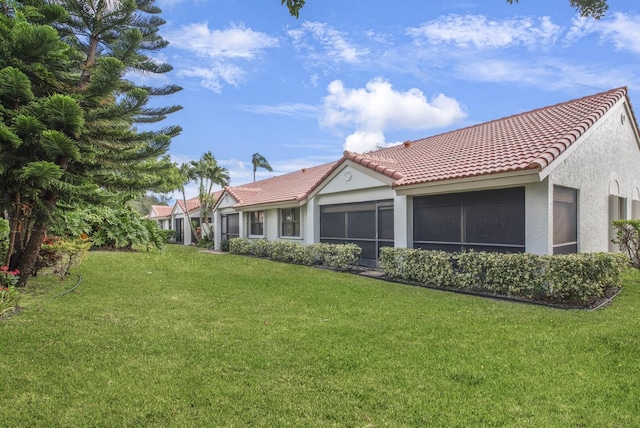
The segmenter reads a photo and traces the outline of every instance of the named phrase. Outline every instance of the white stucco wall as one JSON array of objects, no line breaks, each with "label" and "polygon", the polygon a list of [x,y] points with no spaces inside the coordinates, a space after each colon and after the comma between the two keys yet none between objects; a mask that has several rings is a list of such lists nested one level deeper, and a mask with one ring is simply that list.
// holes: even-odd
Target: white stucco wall
[{"label": "white stucco wall", "polygon": [[610,188],[618,190],[621,197],[627,198],[627,214],[631,216],[631,205],[635,188],[640,180],[640,152],[631,117],[627,109],[626,100],[622,99],[610,111],[567,152],[549,174],[550,190],[554,184],[578,189],[578,251],[584,252],[609,251],[609,200]]},{"label": "white stucco wall", "polygon": [[551,213],[552,201],[550,200],[549,181],[545,179],[542,183],[533,183],[525,185],[525,251],[529,253],[542,255],[552,253],[552,222]]}]

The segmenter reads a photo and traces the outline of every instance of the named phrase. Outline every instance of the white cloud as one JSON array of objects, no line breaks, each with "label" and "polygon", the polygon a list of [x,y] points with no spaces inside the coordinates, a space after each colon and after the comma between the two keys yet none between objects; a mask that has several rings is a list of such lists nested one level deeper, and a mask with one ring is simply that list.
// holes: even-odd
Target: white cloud
[{"label": "white cloud", "polygon": [[[288,34],[297,48],[306,52],[314,60],[319,61],[323,58],[327,57],[335,63],[345,63],[352,64],[359,63],[369,55],[369,50],[365,48],[359,48],[347,40],[344,33],[337,30],[325,23],[313,22],[304,22],[300,28],[288,31]],[[318,44],[322,48],[321,52],[317,52],[314,46]]]},{"label": "white cloud", "polygon": [[385,137],[382,131],[371,132],[361,131],[357,131],[345,137],[344,149],[347,150],[358,153],[363,153],[380,148],[386,147]]},{"label": "white cloud", "polygon": [[338,80],[331,82],[328,87],[328,94],[324,99],[322,125],[332,128],[346,128],[355,131],[345,139],[345,149],[359,152],[367,151],[386,146],[383,131],[390,129],[400,129],[421,130],[450,125],[466,116],[458,102],[454,99],[441,94],[436,95],[430,102],[420,89],[413,88],[405,92],[395,91],[390,83],[378,77],[368,82],[365,88],[351,89],[345,88],[343,83]]},{"label": "white cloud", "polygon": [[627,50],[636,53],[640,53],[640,15],[636,15],[626,14],[618,12],[613,14],[612,18],[607,18],[597,21],[593,19],[585,18],[576,18],[565,39],[568,44],[572,43],[583,37],[593,34],[599,34],[601,43],[609,42],[614,44],[617,49],[622,50]]},{"label": "white cloud", "polygon": [[530,48],[540,47],[554,43],[561,32],[561,28],[552,22],[549,17],[540,17],[537,22],[530,18],[514,18],[503,20],[491,20],[481,15],[449,15],[426,23],[416,28],[408,28],[407,34],[415,38],[418,43],[425,41],[432,44],[453,44],[463,48],[490,49],[523,46]]},{"label": "white cloud", "polygon": [[172,46],[188,50],[201,57],[216,58],[238,58],[251,59],[265,49],[278,46],[278,39],[265,33],[257,32],[241,24],[235,25],[223,30],[211,30],[206,23],[195,23],[181,27],[178,31],[171,32],[167,37]]},{"label": "white cloud", "polygon": [[312,116],[316,115],[318,111],[318,107],[313,105],[301,103],[288,103],[290,104],[268,105],[246,105],[240,106],[241,109],[252,113],[267,115],[280,115],[300,117],[303,116]]},{"label": "white cloud", "polygon": [[171,47],[183,50],[202,59],[193,65],[185,64],[177,71],[178,76],[200,78],[202,86],[220,94],[224,84],[237,86],[246,80],[247,72],[245,68],[248,62],[256,60],[266,49],[278,46],[279,40],[265,33],[255,31],[241,24],[232,26],[224,30],[210,29],[207,23],[193,23],[171,32],[166,37]]},{"label": "white cloud", "polygon": [[540,59],[535,62],[503,60],[496,60],[476,61],[458,65],[455,70],[466,80],[484,82],[509,83],[520,85],[541,87],[547,90],[569,90],[580,87],[601,88],[612,88],[626,85],[629,80],[633,80],[637,74],[634,70],[630,70],[625,67],[611,69],[606,66],[594,68],[570,64],[563,59],[555,59]]},{"label": "white cloud", "polygon": [[233,64],[221,62],[212,62],[209,68],[198,67],[186,69],[181,69],[176,73],[181,77],[186,77],[201,78],[200,82],[202,86],[220,94],[224,83],[233,86],[237,86],[245,80],[246,71],[240,67]]}]

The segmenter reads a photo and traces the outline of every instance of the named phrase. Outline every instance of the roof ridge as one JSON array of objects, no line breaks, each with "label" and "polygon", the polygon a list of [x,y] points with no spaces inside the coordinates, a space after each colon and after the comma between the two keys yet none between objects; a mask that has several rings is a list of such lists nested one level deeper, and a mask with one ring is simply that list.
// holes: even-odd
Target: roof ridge
[{"label": "roof ridge", "polygon": [[262,188],[256,187],[246,187],[241,185],[239,186],[233,186],[234,189],[250,192],[258,192],[262,190]]},{"label": "roof ridge", "polygon": [[[394,179],[394,180],[398,180],[404,177],[401,173],[394,169],[384,165],[382,165],[375,161],[384,162],[384,158],[369,155],[361,154],[345,150],[343,154],[345,158],[384,175]],[[397,163],[396,159],[393,163]]]},{"label": "roof ridge", "polygon": [[[547,106],[545,106],[534,109],[487,121],[448,131],[411,141],[409,142],[416,142],[463,131],[504,121],[521,116],[529,115],[538,112],[555,108],[560,106],[569,104],[592,98],[598,97],[607,94],[612,94],[618,91],[625,93],[627,92],[627,87],[623,86],[598,93],[581,97]],[[384,151],[394,147],[394,146],[391,147],[383,148],[374,152],[374,153]]]}]

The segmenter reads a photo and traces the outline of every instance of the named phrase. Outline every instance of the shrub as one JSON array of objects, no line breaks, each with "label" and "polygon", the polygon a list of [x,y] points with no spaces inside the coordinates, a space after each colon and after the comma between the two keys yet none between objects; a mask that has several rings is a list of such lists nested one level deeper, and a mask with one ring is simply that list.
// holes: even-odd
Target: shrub
[{"label": "shrub", "polygon": [[441,251],[426,251],[415,249],[408,249],[388,247],[381,248],[380,264],[383,270],[390,276],[394,278],[403,279],[414,282],[418,282],[438,287],[444,287],[451,286],[453,281],[453,268],[451,262],[451,254]]},{"label": "shrub", "polygon": [[0,287],[5,288],[9,287],[14,286],[18,283],[19,277],[20,272],[16,269],[17,270],[10,270],[8,266],[4,266],[0,267]]},{"label": "shrub", "polygon": [[58,238],[49,238],[42,244],[36,267],[37,270],[43,267],[52,267],[54,272],[62,281],[67,276],[71,268],[80,264],[92,244],[88,239]]},{"label": "shrub", "polygon": [[317,246],[317,251],[321,265],[331,268],[341,270],[347,270],[351,269],[356,265],[360,258],[361,248],[355,244],[335,244],[322,243],[318,244],[310,244]]},{"label": "shrub", "polygon": [[96,206],[65,212],[60,212],[57,216],[57,220],[50,228],[51,233],[56,236],[64,236],[75,239],[83,234],[90,236],[93,248],[110,249],[131,249],[136,245],[146,246],[147,250],[155,247],[161,250],[166,246],[169,236],[172,232],[159,228],[156,221],[143,218],[129,207],[121,208],[115,208],[103,206]]},{"label": "shrub", "polygon": [[613,241],[613,243],[618,245],[620,250],[627,256],[631,265],[635,268],[640,269],[640,220],[617,220],[613,222],[616,236]]},{"label": "shrub", "polygon": [[620,277],[626,260],[621,254],[607,253],[582,253],[569,255],[545,256],[547,262],[544,273],[546,292],[546,298],[550,301],[558,303],[585,304],[603,296],[608,287],[620,286]]},{"label": "shrub", "polygon": [[335,244],[321,243],[305,245],[301,243],[286,241],[269,241],[264,239],[252,240],[241,238],[234,238],[229,241],[229,251],[234,254],[249,255],[266,258],[276,261],[308,265],[320,265],[339,270],[347,270],[356,265],[360,257],[361,248],[354,244]]},{"label": "shrub", "polygon": [[524,253],[510,254],[475,252],[468,252],[447,254],[442,252],[395,248],[382,248],[381,253],[381,266],[390,277],[417,282],[436,287],[448,287],[465,290],[473,290],[540,301],[577,306],[586,306],[598,298],[603,296],[607,289],[619,286],[621,273],[624,266],[624,255],[608,253],[595,253],[549,256],[538,256]]},{"label": "shrub", "polygon": [[4,262],[7,257],[7,253],[9,246],[10,228],[8,220],[0,218],[0,262]]}]

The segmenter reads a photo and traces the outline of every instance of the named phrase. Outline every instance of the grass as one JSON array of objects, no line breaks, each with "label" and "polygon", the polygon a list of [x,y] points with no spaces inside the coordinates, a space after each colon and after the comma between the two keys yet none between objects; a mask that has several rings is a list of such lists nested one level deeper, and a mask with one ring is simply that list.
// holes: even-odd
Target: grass
[{"label": "grass", "polygon": [[42,277],[30,285],[32,297],[22,312],[0,321],[0,426],[311,426],[461,426],[568,426],[601,427],[640,426],[640,273],[627,272],[623,291],[610,306],[597,311],[563,310],[486,299],[385,282],[359,276],[230,255],[212,255],[189,247],[171,246],[163,253],[91,253],[78,271],[83,281],[73,293],[50,298],[75,284],[75,276],[62,284]]}]

